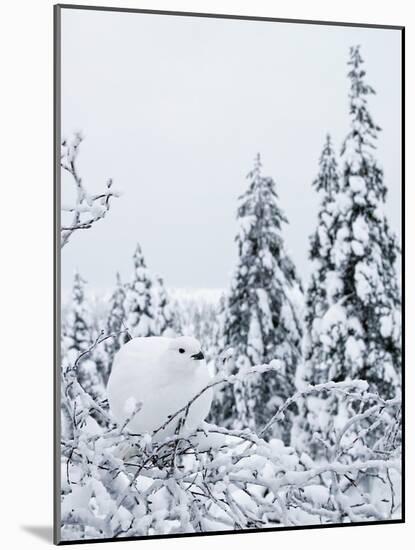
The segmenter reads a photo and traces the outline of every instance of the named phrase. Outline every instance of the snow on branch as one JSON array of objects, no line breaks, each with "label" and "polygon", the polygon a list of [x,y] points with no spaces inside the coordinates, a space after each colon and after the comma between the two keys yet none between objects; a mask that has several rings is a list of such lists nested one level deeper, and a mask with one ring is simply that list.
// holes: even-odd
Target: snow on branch
[{"label": "snow on branch", "polygon": [[[285,526],[379,520],[396,517],[400,510],[400,446],[397,435],[400,421],[400,400],[396,399],[386,401],[367,391],[367,385],[361,381],[334,382],[308,387],[288,399],[278,410],[258,435],[248,429],[232,430],[205,422],[195,433],[186,433],[180,421],[174,437],[157,442],[153,436],[167,424],[163,424],[152,434],[132,434],[127,429],[128,421],[118,427],[103,404],[95,402],[77,382],[75,364],[62,373],[72,428],[62,440],[62,532],[64,539],[136,536],[155,534],[233,530]],[[362,403],[361,412],[345,422],[338,432],[328,460],[314,461],[306,452],[299,453],[276,438],[266,442],[261,436],[272,423],[280,421],[288,407],[305,395],[338,392],[348,401]],[[166,421],[179,417],[185,418],[190,406],[210,387],[238,382],[253,373],[259,375],[274,369],[267,364],[243,370],[234,375],[214,378],[210,384]],[[106,422],[99,426],[92,414],[98,410],[106,414]],[[382,422],[382,435],[375,442],[368,436]],[[131,415],[140,414],[140,404],[131,407]],[[107,337],[101,334],[92,346],[97,346]],[[346,437],[352,430],[353,438]]]},{"label": "snow on branch", "polygon": [[[374,399],[384,404],[388,403],[375,394],[368,393],[368,382],[361,380],[346,380],[348,381],[336,382],[332,381],[316,385],[308,385],[304,390],[296,392],[293,396],[286,400],[261,431],[259,435],[262,436],[266,433],[275,422],[284,417],[284,413],[289,407],[292,404],[300,399],[309,395],[318,394],[331,391],[335,393],[339,393],[349,397],[354,397],[363,401],[367,401],[369,399]],[[356,390],[361,392],[357,394],[352,394],[349,390]]]},{"label": "snow on branch", "polygon": [[91,228],[94,223],[104,218],[110,208],[111,198],[120,196],[120,192],[113,189],[113,179],[108,179],[102,192],[97,194],[89,194],[79,174],[77,164],[77,160],[80,146],[83,140],[83,136],[79,132],[74,135],[72,141],[63,140],[61,148],[61,154],[60,161],[61,167],[71,175],[75,188],[76,196],[74,204],[67,205],[63,204],[61,207],[62,212],[72,214],[72,218],[70,223],[61,225],[61,249],[65,246],[74,232],[80,230]]}]

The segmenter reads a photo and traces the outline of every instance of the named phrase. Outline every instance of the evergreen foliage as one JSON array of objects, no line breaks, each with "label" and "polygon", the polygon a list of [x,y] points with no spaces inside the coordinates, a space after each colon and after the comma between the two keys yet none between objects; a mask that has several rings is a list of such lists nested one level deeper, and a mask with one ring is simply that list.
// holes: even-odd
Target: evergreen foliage
[{"label": "evergreen foliage", "polygon": [[[327,140],[320,162],[320,173],[313,185],[322,195],[317,228],[311,239],[310,258],[313,262],[313,269],[307,293],[305,322],[306,328],[304,369],[300,381],[314,384],[360,379],[369,383],[370,390],[386,400],[399,396],[401,380],[401,344],[400,295],[396,273],[396,265],[400,252],[385,215],[386,188],[382,171],[374,155],[379,129],[368,110],[368,98],[376,92],[367,84],[359,47],[351,47],[349,65],[351,128],[345,139],[341,152],[343,164],[339,179],[334,154]],[[298,445],[309,449],[310,454],[322,453],[318,441],[334,442],[340,422],[356,415],[358,405],[338,395],[329,394],[322,398],[309,397],[301,403],[295,438]],[[382,435],[372,428],[371,436],[374,440]]]},{"label": "evergreen foliage", "polygon": [[327,286],[334,268],[332,257],[332,250],[336,226],[338,219],[334,212],[335,198],[340,188],[340,181],[337,162],[330,136],[328,133],[319,162],[320,170],[312,185],[321,197],[318,215],[317,228],[311,236],[309,257],[312,267],[310,279],[306,295],[304,353],[304,359],[307,365],[306,374],[308,383],[318,384],[328,379],[323,347],[318,330],[314,329],[315,321],[321,318],[326,312],[328,308]]},{"label": "evergreen foliage", "polygon": [[[85,293],[85,288],[86,282],[82,277],[78,271],[75,271],[72,294],[71,306],[69,310],[65,324],[66,328],[65,343],[69,364],[74,364],[75,360],[85,352],[92,346],[94,339],[94,332],[90,308]],[[85,390],[96,397],[100,393],[97,388],[101,385],[101,377],[96,364],[87,353],[78,363],[78,380]]]},{"label": "evergreen foliage", "polygon": [[126,321],[127,327],[132,337],[144,337],[157,335],[156,318],[157,313],[154,301],[153,290],[153,279],[146,265],[141,247],[138,243],[133,258],[134,271],[132,279],[127,287],[124,305],[126,313]]},{"label": "evergreen foliage", "polygon": [[302,299],[301,287],[293,263],[285,251],[282,234],[282,224],[288,222],[278,204],[278,197],[273,178],[262,176],[260,155],[256,156],[253,170],[248,174],[248,190],[240,197],[237,215],[240,228],[236,238],[238,258],[226,304],[223,339],[224,346],[232,348],[233,352],[234,369],[280,360],[281,374],[268,373],[261,377],[252,377],[249,381],[234,385],[232,415],[240,426],[261,427],[269,413],[294,390],[295,373],[300,353],[302,330],[298,307]]},{"label": "evergreen foliage", "polygon": [[170,300],[163,281],[162,277],[157,276],[154,278],[153,291],[153,297],[155,308],[155,330],[158,336],[174,337],[178,328],[177,320]]},{"label": "evergreen foliage", "polygon": [[363,60],[358,46],[351,48],[349,64],[351,129],[344,142],[342,150],[343,166],[340,192],[336,193],[333,210],[335,220],[331,258],[334,271],[327,273],[326,284],[328,308],[321,320],[320,333],[329,379],[336,380],[359,378],[368,381],[371,388],[385,398],[394,397],[399,390],[401,365],[400,324],[400,295],[396,273],[396,264],[400,252],[386,217],[384,208],[386,193],[383,173],[374,156],[379,129],[368,110],[368,98],[376,92],[365,81],[365,72],[362,67]]},{"label": "evergreen foliage", "polygon": [[107,364],[108,368],[104,375],[106,384],[110,373],[113,360],[115,354],[126,341],[128,337],[125,332],[126,313],[124,307],[126,292],[119,273],[116,273],[116,285],[111,297],[109,311],[107,319],[106,331],[107,335],[113,334],[118,335],[105,341],[104,347],[107,354]]}]

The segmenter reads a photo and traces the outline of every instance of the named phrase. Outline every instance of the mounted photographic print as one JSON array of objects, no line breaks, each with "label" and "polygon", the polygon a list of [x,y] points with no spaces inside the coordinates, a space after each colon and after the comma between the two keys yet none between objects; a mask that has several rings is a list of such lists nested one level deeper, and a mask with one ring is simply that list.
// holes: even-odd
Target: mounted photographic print
[{"label": "mounted photographic print", "polygon": [[55,327],[55,540],[57,544],[369,524],[404,521],[403,448],[402,264],[403,142],[403,27],[281,20],[252,17],[61,5],[55,7]]}]

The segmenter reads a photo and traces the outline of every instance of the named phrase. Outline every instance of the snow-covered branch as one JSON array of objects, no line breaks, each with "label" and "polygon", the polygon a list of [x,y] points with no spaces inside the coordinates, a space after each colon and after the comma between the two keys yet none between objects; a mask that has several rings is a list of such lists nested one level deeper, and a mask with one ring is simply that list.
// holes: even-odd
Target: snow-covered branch
[{"label": "snow-covered branch", "polygon": [[[131,434],[127,429],[128,421],[121,426],[114,425],[110,412],[104,411],[108,421],[101,426],[91,417],[92,412],[103,408],[77,384],[75,365],[65,371],[64,378],[72,389],[68,392],[73,428],[70,437],[62,441],[63,473],[62,526],[64,538],[116,537],[216,530],[232,530],[268,527],[378,520],[394,517],[400,506],[400,447],[396,440],[392,446],[393,433],[399,420],[399,398],[386,401],[367,391],[367,385],[361,381],[333,382],[308,387],[289,398],[276,412],[268,424],[281,421],[285,411],[296,401],[307,395],[336,392],[352,402],[361,401],[365,409],[345,423],[339,431],[329,460],[316,462],[306,453],[300,453],[276,439],[266,441],[261,437],[268,425],[257,435],[248,429],[232,430],[206,423],[193,433],[177,430],[175,436],[159,441],[150,434]],[[185,414],[191,405],[209,388],[223,384],[233,384],[253,374],[260,376],[274,369],[267,364],[250,369],[243,369],[235,375],[215,377],[209,385],[166,421]],[[374,445],[367,436],[372,425],[384,422],[384,437]],[[352,428],[357,435],[352,442],[346,437]],[[359,458],[350,461],[350,445]],[[141,414],[138,402],[131,415]],[[93,345],[97,345],[106,337],[101,334]],[[368,491],[368,483],[375,484],[375,490]]]},{"label": "snow-covered branch", "polygon": [[78,230],[91,228],[94,223],[104,218],[110,208],[111,198],[120,196],[120,192],[113,189],[113,181],[111,178],[107,180],[103,192],[95,194],[90,194],[87,190],[79,174],[77,163],[79,148],[83,140],[81,133],[77,132],[70,142],[66,140],[62,141],[61,156],[61,167],[71,175],[75,188],[76,197],[74,204],[67,205],[62,203],[61,207],[62,213],[71,214],[72,218],[70,222],[61,226],[61,249],[65,246],[74,232]]}]

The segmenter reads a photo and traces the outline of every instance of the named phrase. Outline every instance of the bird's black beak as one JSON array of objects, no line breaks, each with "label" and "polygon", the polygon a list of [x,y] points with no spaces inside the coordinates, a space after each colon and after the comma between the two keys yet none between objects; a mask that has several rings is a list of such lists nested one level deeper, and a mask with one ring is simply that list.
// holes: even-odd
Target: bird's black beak
[{"label": "bird's black beak", "polygon": [[204,359],[204,355],[201,350],[197,354],[191,355],[191,359],[192,358],[196,360],[200,360]]}]

